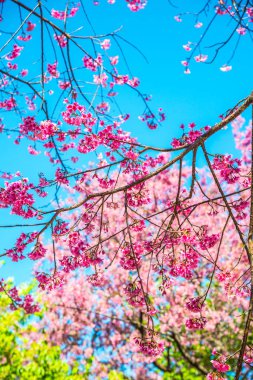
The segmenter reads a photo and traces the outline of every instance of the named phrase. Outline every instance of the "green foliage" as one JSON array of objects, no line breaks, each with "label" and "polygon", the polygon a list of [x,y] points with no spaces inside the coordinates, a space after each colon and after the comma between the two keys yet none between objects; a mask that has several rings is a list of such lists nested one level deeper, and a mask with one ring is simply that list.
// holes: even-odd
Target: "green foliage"
[{"label": "green foliage", "polygon": [[205,376],[204,375],[200,375],[198,371],[192,368],[188,368],[186,367],[184,362],[181,363],[181,368],[176,368],[176,370],[169,373],[168,372],[163,375],[163,380],[201,380],[205,379]]},{"label": "green foliage", "polygon": [[[31,318],[36,318],[26,315],[22,310],[10,311],[8,308],[11,302],[9,298],[2,292],[0,296],[0,380],[43,380],[63,380],[67,379],[72,380],[76,380],[87,379],[89,366],[82,375],[77,368],[71,368],[67,363],[62,360],[60,347],[49,345],[46,340],[46,334],[44,339],[29,341],[29,334],[36,334],[36,330],[30,322]],[[30,286],[22,289],[22,293],[30,292]],[[37,317],[42,315],[37,312]]]},{"label": "green foliage", "polygon": [[108,380],[126,380],[127,378],[121,373],[117,371],[113,371],[115,370],[111,371],[110,372],[108,375]]},{"label": "green foliage", "polygon": [[162,357],[157,360],[157,364],[163,369],[163,380],[201,380],[207,377],[196,368],[188,361],[192,359],[192,362],[201,363],[201,368],[207,371],[211,368],[210,357],[210,350],[202,344],[192,345],[188,344],[187,348],[183,347],[181,348],[184,353],[186,357],[182,355],[175,341],[171,343],[164,352]]}]

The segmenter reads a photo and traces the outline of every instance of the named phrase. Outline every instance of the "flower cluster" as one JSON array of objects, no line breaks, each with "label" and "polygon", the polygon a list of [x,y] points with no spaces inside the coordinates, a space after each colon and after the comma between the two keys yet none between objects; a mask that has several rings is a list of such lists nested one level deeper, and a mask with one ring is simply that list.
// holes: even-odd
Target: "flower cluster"
[{"label": "flower cluster", "polygon": [[101,178],[97,177],[98,182],[101,188],[104,189],[108,189],[112,187],[115,183],[115,180],[108,178]]},{"label": "flower cluster", "polygon": [[195,130],[191,129],[188,133],[184,133],[182,137],[178,139],[174,137],[171,144],[173,148],[179,148],[186,145],[191,144],[194,142],[206,132],[211,128],[209,126],[205,126],[204,128],[199,130]]},{"label": "flower cluster", "polygon": [[11,61],[9,60],[13,60],[19,56],[20,56],[21,52],[23,49],[23,47],[16,44],[14,44],[13,47],[12,51],[4,57],[6,58],[4,59]]},{"label": "flower cluster", "polygon": [[12,259],[12,261],[17,262],[20,260],[21,260],[25,259],[24,252],[28,244],[32,243],[36,238],[38,233],[34,232],[29,234],[21,233],[20,235],[16,241],[15,246],[14,248],[6,250],[6,255]]},{"label": "flower cluster", "polygon": [[61,235],[65,235],[68,231],[68,223],[66,222],[60,221],[62,220],[57,220],[57,223],[53,230],[53,236],[55,237],[59,237]]},{"label": "flower cluster", "polygon": [[34,140],[45,140],[52,136],[57,132],[58,128],[56,124],[49,120],[45,120],[38,124],[33,116],[28,116],[23,119],[23,123],[21,124],[20,125],[19,130],[21,135],[27,136],[29,139]]},{"label": "flower cluster", "polygon": [[94,75],[93,78],[93,82],[98,85],[100,85],[105,88],[106,86],[107,88],[107,83],[108,77],[106,73],[103,73],[99,75]]},{"label": "flower cluster", "polygon": [[188,249],[180,251],[180,255],[176,258],[172,257],[174,256],[169,255],[165,257],[165,261],[171,269],[170,274],[175,277],[182,277],[186,279],[191,279],[192,277],[192,270],[198,267],[199,257],[198,253],[191,248],[188,248]]},{"label": "flower cluster", "polygon": [[129,206],[136,207],[140,207],[140,206],[148,204],[151,201],[149,191],[142,185],[144,184],[140,184],[130,188],[127,192],[127,201],[129,205]]},{"label": "flower cluster", "polygon": [[128,6],[131,11],[136,12],[140,10],[144,9],[147,3],[147,0],[126,0],[126,1],[128,4]]},{"label": "flower cluster", "polygon": [[94,72],[102,65],[102,59],[101,55],[98,55],[96,59],[91,58],[93,57],[88,56],[84,56],[83,61],[85,67],[90,70]]},{"label": "flower cluster", "polygon": [[26,42],[32,39],[32,36],[28,34],[29,35],[21,35],[17,36],[17,39],[21,41]]},{"label": "flower cluster", "polygon": [[202,250],[206,250],[211,248],[218,242],[220,238],[220,234],[213,234],[208,236],[205,231],[205,233],[201,236],[201,239],[199,243],[199,245]]},{"label": "flower cluster", "polygon": [[239,35],[245,35],[247,31],[247,29],[241,26],[236,29],[236,30]]},{"label": "flower cluster", "polygon": [[108,50],[110,48],[111,44],[110,39],[107,39],[103,40],[100,44],[100,45],[103,50]]},{"label": "flower cluster", "polygon": [[224,7],[220,6],[216,6],[215,8],[215,12],[219,15],[223,15],[230,14],[232,17],[234,14],[234,12],[232,10],[232,6]]},{"label": "flower cluster", "polygon": [[132,248],[130,244],[125,245],[125,246],[122,250],[123,255],[120,260],[120,264],[124,269],[129,270],[134,270],[141,266],[141,255],[143,252],[143,247],[139,244],[134,244]]},{"label": "flower cluster", "polygon": [[67,12],[68,11],[63,11],[52,9],[51,12],[51,16],[55,18],[63,21],[67,19],[66,18],[74,17],[79,9],[79,4],[78,2],[77,6],[73,7]]},{"label": "flower cluster", "polygon": [[52,290],[56,288],[60,287],[65,283],[66,279],[64,275],[64,273],[58,272],[54,273],[51,277],[50,275],[43,272],[36,272],[36,274],[35,276],[37,280],[39,283],[39,288],[41,288],[43,290]]},{"label": "flower cluster", "polygon": [[142,291],[140,281],[135,281],[137,282],[130,282],[125,285],[124,286],[123,291],[126,296],[127,296],[127,301],[131,306],[141,308],[145,306],[146,304],[145,296],[144,295]]},{"label": "flower cluster", "polygon": [[50,63],[47,65],[47,69],[50,75],[54,78],[58,78],[60,75],[59,71],[57,71],[57,68],[58,62],[53,62],[55,63],[51,64]]},{"label": "flower cluster", "polygon": [[96,106],[96,110],[102,114],[104,114],[110,111],[110,106],[108,102],[104,102],[104,101],[100,103]]},{"label": "flower cluster", "polygon": [[64,48],[65,47],[67,46],[67,38],[64,34],[60,35],[56,35],[55,33],[54,38],[57,42],[58,42],[59,46]]},{"label": "flower cluster", "polygon": [[157,124],[156,119],[154,113],[150,112],[145,112],[144,114],[139,116],[139,118],[141,121],[146,123],[149,129],[153,130],[157,128],[158,126],[158,122]]},{"label": "flower cluster", "polygon": [[86,138],[81,139],[78,146],[78,151],[81,153],[86,154],[96,149],[101,145],[110,145],[112,149],[116,149],[120,147],[121,143],[116,141],[109,144],[111,137],[113,141],[113,135],[111,126],[107,126],[104,130],[99,132],[96,134],[91,134],[84,137]]},{"label": "flower cluster", "polygon": [[81,105],[76,102],[72,103],[74,104],[67,104],[66,109],[66,111],[63,111],[62,114],[64,121],[68,124],[72,125],[79,126],[83,125],[89,128],[91,128],[95,125],[97,120],[93,116],[90,112],[86,113],[86,111],[85,107]]},{"label": "flower cluster", "polygon": [[125,153],[125,157],[126,157],[131,160],[135,160],[133,161],[137,160],[138,156],[139,158],[139,154],[131,150],[130,150]]},{"label": "flower cluster", "polygon": [[134,88],[138,87],[140,84],[140,82],[139,78],[135,77],[132,77],[134,78],[128,80],[127,83],[129,85]]},{"label": "flower cluster", "polygon": [[200,55],[194,57],[195,61],[198,62],[204,62],[208,59],[208,55],[204,55],[200,54]]},{"label": "flower cluster", "polygon": [[218,360],[211,360],[211,362],[213,366],[218,372],[223,373],[224,373],[230,370],[230,365],[226,364],[226,359],[225,355],[221,355],[216,359]]},{"label": "flower cluster", "polygon": [[243,359],[245,363],[249,364],[249,365],[253,363],[253,350],[251,349],[247,349],[245,352]]},{"label": "flower cluster", "polygon": [[232,70],[232,66],[230,65],[225,64],[221,66],[220,69],[222,72],[227,72]]},{"label": "flower cluster", "polygon": [[16,63],[14,64],[10,63],[12,62],[7,62],[7,67],[11,70],[17,70],[18,69],[18,65]]},{"label": "flower cluster", "polygon": [[0,101],[0,108],[4,109],[8,111],[10,111],[16,107],[16,100],[12,97],[8,98],[10,99],[5,99],[4,101]]},{"label": "flower cluster", "polygon": [[144,338],[134,337],[134,342],[137,347],[138,347],[139,351],[145,355],[151,356],[152,357],[156,357],[161,355],[164,350],[164,343],[156,340],[152,337]]},{"label": "flower cluster", "polygon": [[233,203],[232,208],[237,211],[237,213],[236,217],[238,220],[242,220],[246,218],[247,216],[247,212],[246,214],[245,209],[247,209],[249,205],[249,202],[244,200],[242,198]]},{"label": "flower cluster", "polygon": [[196,318],[190,318],[186,320],[185,324],[188,329],[192,330],[196,330],[203,329],[205,326],[207,322],[207,320],[206,318],[201,316],[202,317]]},{"label": "flower cluster", "polygon": [[33,31],[36,26],[36,24],[31,22],[31,21],[28,20],[27,22],[27,26],[26,31]]},{"label": "flower cluster", "polygon": [[27,192],[34,186],[31,184],[29,184],[27,179],[23,179],[15,182],[5,182],[5,188],[0,190],[0,208],[4,208],[11,207],[11,213],[21,216],[25,219],[35,217],[36,213],[31,207],[34,203],[34,199],[32,194]]},{"label": "flower cluster", "polygon": [[186,308],[191,311],[195,313],[200,312],[202,312],[201,311],[203,307],[203,302],[201,297],[197,297],[193,298],[190,298],[186,303]]},{"label": "flower cluster", "polygon": [[34,300],[32,296],[28,294],[23,297],[20,296],[18,291],[16,287],[10,288],[12,289],[6,290],[7,286],[5,285],[3,280],[0,280],[0,292],[3,292],[11,299],[12,303],[10,306],[11,310],[15,310],[18,308],[23,308],[26,313],[29,314],[33,314],[39,311],[40,311],[40,309],[38,305],[34,303]]},{"label": "flower cluster", "polygon": [[106,284],[106,280],[101,273],[96,273],[87,277],[87,280],[92,286],[97,287],[102,287]]},{"label": "flower cluster", "polygon": [[48,139],[49,137],[54,136],[58,129],[57,125],[50,120],[45,120],[41,122],[39,126],[39,129],[36,135],[37,139],[44,140]]},{"label": "flower cluster", "polygon": [[231,155],[217,155],[214,159],[212,165],[212,167],[220,172],[220,176],[229,184],[232,184],[237,183],[240,177],[240,172],[241,160],[236,158],[234,160]]},{"label": "flower cluster", "polygon": [[27,96],[25,96],[26,103],[28,107],[28,110],[32,111],[36,110],[36,103],[35,105],[34,101],[36,98],[37,97],[33,95],[31,98]]},{"label": "flower cluster", "polygon": [[79,232],[73,232],[69,234],[68,241],[69,248],[72,255],[64,255],[60,261],[63,271],[67,273],[76,269],[80,267],[84,267],[86,268],[91,266],[95,266],[99,264],[102,264],[103,260],[101,257],[104,253],[104,252],[94,248],[94,249],[90,248],[88,243],[84,242]]},{"label": "flower cluster", "polygon": [[68,81],[59,81],[58,84],[60,89],[64,90],[70,87],[71,85],[72,84]]},{"label": "flower cluster", "polygon": [[64,171],[59,168],[58,167],[55,173],[55,178],[57,183],[63,185],[68,185],[69,183],[69,182],[65,175]]},{"label": "flower cluster", "polygon": [[36,260],[40,259],[44,257],[46,253],[46,250],[43,245],[39,242],[38,242],[33,250],[29,255],[28,253],[28,257],[32,260]]},{"label": "flower cluster", "polygon": [[131,230],[136,231],[134,232],[139,232],[144,230],[145,228],[145,221],[143,220],[138,220],[140,221],[136,221],[136,222],[132,227],[131,225]]}]

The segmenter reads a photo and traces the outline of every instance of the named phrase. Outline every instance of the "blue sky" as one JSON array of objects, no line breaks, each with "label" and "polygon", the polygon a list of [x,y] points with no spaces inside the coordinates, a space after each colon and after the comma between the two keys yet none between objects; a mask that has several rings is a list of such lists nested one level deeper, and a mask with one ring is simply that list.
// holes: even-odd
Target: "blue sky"
[{"label": "blue sky", "polygon": [[[236,39],[222,50],[212,65],[192,62],[190,75],[185,75],[180,61],[188,57],[182,46],[189,41],[196,42],[207,24],[207,18],[198,19],[204,24],[202,29],[194,29],[195,19],[190,16],[183,17],[183,22],[178,23],[174,20],[174,16],[184,10],[193,9],[195,2],[190,0],[174,1],[180,8],[172,8],[167,0],[149,0],[145,10],[135,13],[129,11],[124,0],[117,0],[116,4],[109,6],[105,0],[98,6],[94,6],[90,0],[85,6],[90,20],[97,34],[108,33],[121,27],[120,35],[139,48],[147,58],[148,64],[138,52],[126,43],[121,43],[129,66],[134,75],[140,78],[141,82],[140,90],[153,96],[152,107],[156,109],[161,106],[166,113],[166,121],[155,131],[151,131],[137,120],[137,115],[142,113],[143,107],[130,92],[126,92],[121,95],[121,103],[125,110],[130,110],[132,116],[126,126],[141,142],[169,148],[172,137],[179,136],[181,123],[195,122],[197,126],[212,125],[219,120],[218,116],[234,105],[241,99],[247,96],[252,91],[251,71],[253,56],[252,42],[247,34],[242,37],[232,63],[233,71],[222,73],[219,68],[227,62],[233,51]],[[0,170],[14,172],[19,170],[33,181],[38,169],[50,174],[54,171],[43,156],[32,157],[27,154],[27,145],[16,146],[13,142],[13,138],[6,139],[3,135],[0,140],[0,148],[2,153]],[[236,154],[233,144],[230,128],[216,135],[209,144],[210,150],[217,153],[228,152]],[[27,280],[30,275],[31,267],[27,260],[16,264],[8,264],[2,271],[2,277],[14,274],[18,281]],[[231,26],[226,16],[218,19],[214,29],[210,29],[210,34],[203,46],[219,41]],[[15,17],[14,4],[7,1],[8,11],[1,26],[2,30],[14,31],[18,21]],[[17,235],[17,230],[11,229],[1,229],[0,249],[10,248]],[[31,55],[26,54],[26,60],[22,63],[32,71],[31,57],[39,51],[35,39],[27,43],[27,52],[30,48]],[[83,25],[83,29],[78,33],[88,35],[92,33],[87,21],[80,13],[73,22],[73,31],[76,24]],[[0,214],[1,224],[7,222],[11,224],[18,220],[5,210],[1,210]],[[4,115],[10,127],[15,127],[18,120]],[[57,1],[57,9],[64,9],[64,1]],[[56,6],[54,1],[47,1],[48,10]],[[112,53],[116,52],[116,45],[112,42]],[[48,51],[48,60],[52,62],[52,53]],[[4,34],[1,38],[1,44],[7,39]],[[209,55],[208,48],[201,52]],[[118,52],[123,67],[123,59]],[[198,6],[205,2],[199,1]],[[30,18],[34,23],[36,18]],[[45,13],[46,18],[51,16]],[[2,53],[7,54],[8,49]],[[251,117],[247,112],[246,117]]]}]

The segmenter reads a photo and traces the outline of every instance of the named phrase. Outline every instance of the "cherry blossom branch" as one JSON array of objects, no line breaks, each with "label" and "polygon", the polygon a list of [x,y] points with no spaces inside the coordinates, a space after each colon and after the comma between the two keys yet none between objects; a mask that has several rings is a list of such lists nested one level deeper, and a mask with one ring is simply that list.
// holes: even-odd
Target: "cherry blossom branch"
[{"label": "cherry blossom branch", "polygon": [[0,47],[0,54],[2,50],[4,50],[5,47],[8,46],[8,45],[15,37],[22,28],[26,22],[39,6],[39,4],[37,4],[30,12],[25,18],[19,26],[18,28],[11,36],[6,42],[5,44]]},{"label": "cherry blossom branch", "polygon": [[248,336],[252,320],[253,306],[253,105],[252,107],[251,133],[251,193],[250,214],[250,218],[248,238],[248,251],[249,251],[248,255],[250,267],[251,286],[248,312],[246,320],[245,325],[241,347],[237,364],[236,374],[235,375],[235,380],[239,379],[242,368],[243,359],[245,351],[247,344]]}]

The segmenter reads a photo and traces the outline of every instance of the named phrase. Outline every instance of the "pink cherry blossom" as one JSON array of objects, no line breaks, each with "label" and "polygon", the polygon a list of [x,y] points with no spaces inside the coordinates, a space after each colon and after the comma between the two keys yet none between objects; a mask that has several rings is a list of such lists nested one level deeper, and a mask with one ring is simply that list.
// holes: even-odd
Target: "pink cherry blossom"
[{"label": "pink cherry blossom", "polygon": [[23,49],[23,47],[16,44],[13,45],[13,50],[8,54],[5,56],[6,61],[7,60],[13,60],[18,57],[20,56],[21,52]]},{"label": "pink cherry blossom", "polygon": [[230,370],[230,366],[228,364],[220,362],[220,361],[215,360],[211,360],[211,362],[214,368],[220,372],[226,372]]},{"label": "pink cherry blossom", "polygon": [[186,67],[189,65],[189,62],[185,60],[186,61],[181,61],[181,64]]},{"label": "pink cherry blossom", "polygon": [[164,351],[164,345],[162,342],[158,342],[152,338],[150,339],[142,339],[135,337],[134,339],[134,343],[139,349],[142,353],[149,356],[153,356],[155,357],[160,355],[160,353]]},{"label": "pink cherry blossom", "polygon": [[232,66],[230,65],[224,64],[224,65],[220,67],[220,70],[224,72],[231,71],[232,70]]},{"label": "pink cherry blossom", "polygon": [[107,83],[108,77],[106,73],[102,73],[101,75],[95,75],[93,76],[93,80],[95,84],[100,85],[103,87],[107,87]]},{"label": "pink cherry blossom", "polygon": [[31,21],[28,20],[27,22],[27,26],[26,31],[33,31],[36,26],[36,24],[31,22]]},{"label": "pink cherry blossom", "polygon": [[199,297],[195,297],[197,298],[192,298],[188,300],[187,300],[186,304],[186,308],[191,311],[195,313],[200,312],[202,312],[201,311],[203,307],[203,302],[201,298]]},{"label": "pink cherry blossom", "polygon": [[183,48],[187,51],[191,51],[192,50],[191,45],[193,43],[189,42],[187,44],[183,45]]},{"label": "pink cherry blossom", "polygon": [[[34,217],[37,213],[31,208],[34,203],[34,199],[33,195],[29,191],[32,186],[27,179],[23,179],[15,182],[5,182],[5,188],[2,189],[0,193],[0,208],[11,207],[11,213],[24,217],[25,219]],[[17,193],[19,195],[17,198]]]},{"label": "pink cherry blossom", "polygon": [[191,72],[189,68],[187,68],[184,70],[184,74],[191,74]]},{"label": "pink cherry blossom", "polygon": [[67,18],[72,17],[74,17],[78,11],[79,10],[79,6],[75,6],[77,7],[72,7],[68,12],[64,11],[61,11],[53,9],[51,11],[51,15],[52,17],[63,21],[64,20]]},{"label": "pink cherry blossom", "polygon": [[204,328],[207,321],[205,317],[200,317],[198,318],[191,318],[187,319],[185,324],[188,329],[199,330]]},{"label": "pink cherry blossom", "polygon": [[174,20],[178,22],[182,22],[182,18],[179,16],[174,16]]},{"label": "pink cherry blossom", "polygon": [[41,152],[36,150],[36,149],[29,145],[27,149],[28,149],[28,151],[31,155],[35,155],[35,156],[40,154]]},{"label": "pink cherry blossom", "polygon": [[111,44],[110,39],[107,39],[103,40],[100,44],[101,48],[104,50],[108,50],[111,46]]},{"label": "pink cherry blossom", "polygon": [[21,72],[21,76],[24,77],[28,74],[28,70],[27,69],[23,69]]},{"label": "pink cherry blossom", "polygon": [[54,39],[58,42],[59,46],[63,47],[63,48],[67,46],[67,38],[64,34],[60,35],[58,35],[54,34]]},{"label": "pink cherry blossom", "polygon": [[70,87],[71,85],[69,81],[60,81],[58,82],[59,88],[62,88],[60,89],[64,90]]},{"label": "pink cherry blossom", "polygon": [[195,29],[196,27],[197,29],[202,27],[203,25],[203,23],[202,22],[198,22],[194,25]]},{"label": "pink cherry blossom", "polygon": [[85,56],[83,59],[84,66],[88,69],[94,72],[101,66],[102,66],[103,61],[101,55],[98,55],[97,58],[93,59],[92,57]]},{"label": "pink cherry blossom", "polygon": [[110,61],[112,65],[114,65],[118,64],[119,60],[119,56],[113,56],[115,57],[110,57]]},{"label": "pink cherry blossom", "polygon": [[204,55],[200,54],[200,55],[194,57],[195,61],[198,62],[204,62],[208,59],[208,55]]},{"label": "pink cherry blossom", "polygon": [[54,62],[56,63],[50,64],[47,65],[47,69],[50,75],[54,78],[58,78],[60,75],[59,71],[57,71],[58,62]]},{"label": "pink cherry blossom", "polygon": [[17,36],[17,39],[21,41],[26,42],[32,39],[32,36],[30,35],[23,36],[19,35],[21,36]]},{"label": "pink cherry blossom", "polygon": [[241,26],[236,29],[236,30],[239,35],[245,35],[247,31],[247,29]]},{"label": "pink cherry blossom", "polygon": [[128,6],[131,11],[136,12],[140,10],[144,9],[147,4],[147,0],[126,0]]}]

